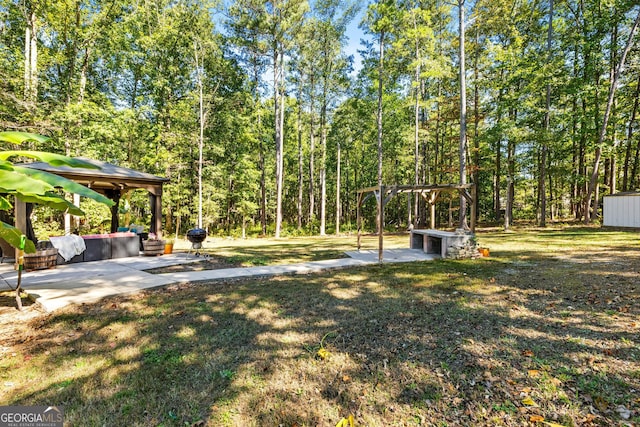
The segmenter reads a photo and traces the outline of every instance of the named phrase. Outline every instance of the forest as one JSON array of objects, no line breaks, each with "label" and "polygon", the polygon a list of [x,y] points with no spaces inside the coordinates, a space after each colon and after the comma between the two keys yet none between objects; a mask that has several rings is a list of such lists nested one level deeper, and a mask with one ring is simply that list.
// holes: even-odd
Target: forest
[{"label": "forest", "polygon": [[[46,143],[30,143],[27,148],[93,158],[170,178],[163,195],[164,231],[178,236],[197,224],[212,234],[238,236],[342,233],[355,229],[356,190],[381,184],[474,183],[478,220],[507,227],[523,219],[543,226],[549,221],[598,221],[603,195],[640,188],[640,143],[638,117],[640,95],[639,6],[635,0],[382,0],[365,4],[350,0],[239,0],[224,2],[201,0],[0,0],[0,129],[33,132],[50,137]],[[391,230],[428,224],[424,199],[396,197],[386,208],[386,227]],[[146,193],[128,193],[120,210],[131,223],[145,223],[150,215]],[[444,195],[437,206],[437,223],[449,227],[460,215],[460,199]],[[83,201],[86,228],[96,229],[109,214],[103,207]],[[57,213],[39,207],[40,227],[55,228],[62,222]],[[365,226],[375,228],[375,202],[364,205]],[[362,40],[349,40],[347,29],[356,24],[364,34]],[[358,44],[358,55],[346,53]]]}]

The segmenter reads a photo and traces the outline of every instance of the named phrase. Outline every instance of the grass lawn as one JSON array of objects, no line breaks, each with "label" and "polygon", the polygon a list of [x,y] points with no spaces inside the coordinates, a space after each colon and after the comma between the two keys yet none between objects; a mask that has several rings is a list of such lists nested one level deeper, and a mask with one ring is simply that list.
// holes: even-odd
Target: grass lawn
[{"label": "grass lawn", "polygon": [[[556,426],[640,426],[640,237],[639,233],[569,227],[540,230],[524,229],[509,233],[484,229],[477,235],[481,244],[490,248],[492,257],[475,260],[422,262],[340,270],[317,274],[180,284],[43,314],[30,305],[21,315],[11,308],[12,298],[0,298],[0,405],[62,405],[68,425],[149,426],[333,426],[351,414],[357,426]],[[210,250],[220,266],[294,262],[338,256],[355,245],[355,237],[345,238],[233,241],[220,241]],[[388,247],[407,247],[408,235],[385,238]],[[375,248],[375,238],[368,239],[367,246]]]}]

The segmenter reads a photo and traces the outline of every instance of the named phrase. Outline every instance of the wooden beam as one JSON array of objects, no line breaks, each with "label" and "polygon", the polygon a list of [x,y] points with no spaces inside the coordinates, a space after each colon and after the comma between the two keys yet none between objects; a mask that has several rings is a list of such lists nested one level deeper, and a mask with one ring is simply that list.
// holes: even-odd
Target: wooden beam
[{"label": "wooden beam", "polygon": [[161,201],[163,196],[149,193],[149,197],[151,209],[152,214],[150,228],[150,232],[158,234],[162,232],[162,205]]},{"label": "wooden beam", "polygon": [[377,220],[378,224],[378,241],[379,245],[378,250],[378,262],[381,264],[383,261],[383,240],[384,218],[384,195],[385,187],[380,185],[376,194],[376,198],[378,209],[378,216]]},{"label": "wooden beam", "polygon": [[361,248],[361,206],[363,202],[363,194],[365,193],[359,192],[358,191],[357,212],[356,211],[357,220],[356,218],[357,224],[357,250],[359,251]]},{"label": "wooden beam", "polygon": [[[477,204],[478,202],[477,197],[472,197],[471,210],[471,221],[470,226],[472,234],[473,233],[475,233],[476,224],[477,220]],[[477,187],[474,183],[474,188],[472,194],[472,195],[477,196],[478,192],[476,191]]]},{"label": "wooden beam", "polygon": [[434,191],[429,194],[430,219],[430,228],[435,230],[436,226],[435,222],[436,218],[436,208],[435,210],[437,198],[439,197],[439,195],[440,191]]}]

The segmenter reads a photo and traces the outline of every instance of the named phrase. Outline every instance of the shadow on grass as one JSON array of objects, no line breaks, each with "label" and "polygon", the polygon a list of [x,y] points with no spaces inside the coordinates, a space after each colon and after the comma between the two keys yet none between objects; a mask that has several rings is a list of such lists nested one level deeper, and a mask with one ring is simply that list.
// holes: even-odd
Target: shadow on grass
[{"label": "shadow on grass", "polygon": [[[617,408],[622,407],[638,420],[640,403],[635,396],[640,387],[640,340],[631,325],[638,321],[640,296],[633,274],[640,270],[639,257],[609,254],[617,260],[608,270],[580,255],[567,258],[521,252],[516,258],[469,261],[446,261],[378,266],[311,275],[178,285],[71,309],[53,315],[37,326],[38,340],[26,347],[32,355],[30,374],[40,385],[31,385],[28,392],[17,390],[5,398],[9,404],[62,404],[70,425],[335,425],[341,418],[353,413],[360,425],[388,425],[419,422],[446,425],[526,425],[533,414],[567,425],[585,424],[609,425],[623,421]],[[330,353],[325,359],[317,354],[321,347]],[[529,396],[536,405],[522,403]]]}]

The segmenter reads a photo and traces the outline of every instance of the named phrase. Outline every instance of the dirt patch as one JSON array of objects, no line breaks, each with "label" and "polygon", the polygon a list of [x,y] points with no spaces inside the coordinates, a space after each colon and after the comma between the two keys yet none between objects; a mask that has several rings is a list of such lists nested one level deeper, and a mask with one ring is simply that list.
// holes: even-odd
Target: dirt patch
[{"label": "dirt patch", "polygon": [[145,270],[147,272],[153,274],[173,273],[223,269],[241,267],[242,263],[225,258],[208,256],[197,261],[193,262]]}]

